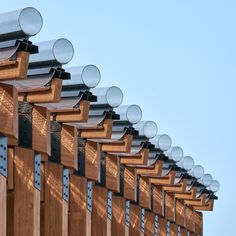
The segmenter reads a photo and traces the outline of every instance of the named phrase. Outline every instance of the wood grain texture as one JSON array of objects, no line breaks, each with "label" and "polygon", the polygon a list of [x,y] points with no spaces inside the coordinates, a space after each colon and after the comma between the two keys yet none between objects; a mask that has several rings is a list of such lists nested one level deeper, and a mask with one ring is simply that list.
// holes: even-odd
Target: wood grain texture
[{"label": "wood grain texture", "polygon": [[12,138],[17,139],[18,139],[18,109],[17,92],[16,88],[14,86],[0,83],[0,120],[5,122],[0,122],[0,132],[5,135]]},{"label": "wood grain texture", "polygon": [[178,234],[178,225],[177,225],[173,223],[171,223],[170,226],[170,236],[177,236]]},{"label": "wood grain texture", "polygon": [[162,186],[153,186],[153,212],[159,215],[160,216],[164,216],[164,205],[163,203],[164,199],[163,195]]},{"label": "wood grain texture", "polygon": [[14,235],[25,235],[40,236],[40,191],[34,188],[34,152],[33,150],[17,147],[15,147],[14,170]]},{"label": "wood grain texture", "polygon": [[194,222],[195,226],[194,230],[196,235],[201,235],[199,236],[203,235],[203,216],[202,212],[194,211]]},{"label": "wood grain texture", "polygon": [[100,182],[100,174],[101,168],[100,161],[101,157],[100,144],[96,142],[91,141],[87,141],[85,147],[85,176],[90,179],[93,180]]},{"label": "wood grain texture", "polygon": [[139,184],[139,202],[138,204],[142,207],[148,209],[152,208],[151,207],[151,185],[148,177],[141,177],[140,175]]},{"label": "wood grain texture", "polygon": [[13,190],[14,188],[14,148],[10,147],[8,147],[8,152],[7,169],[7,189],[9,190]]},{"label": "wood grain texture", "polygon": [[158,236],[166,236],[166,231],[167,223],[166,219],[159,217],[158,220]]},{"label": "wood grain texture", "polygon": [[119,192],[120,190],[120,159],[118,156],[112,155],[108,155],[104,158],[106,158],[106,188],[116,192]]},{"label": "wood grain texture", "polygon": [[[76,236],[80,235],[89,236],[91,235],[91,215],[89,211],[88,213],[87,206],[87,180],[86,178],[74,175],[70,175],[70,191],[69,212],[69,236]],[[80,234],[77,233],[79,232]]]},{"label": "wood grain texture", "polygon": [[132,236],[137,236],[141,235],[141,207],[135,204],[132,204],[131,202],[130,207],[130,220],[129,235]]},{"label": "wood grain texture", "polygon": [[194,222],[194,215],[193,208],[189,206],[186,206],[185,209],[185,228],[189,231],[194,232],[195,225]]},{"label": "wood grain texture", "polygon": [[175,221],[175,207],[174,194],[172,193],[165,193],[165,218],[173,222]]},{"label": "wood grain texture", "polygon": [[175,199],[175,213],[176,211],[175,215],[176,223],[177,224],[183,227],[185,226],[185,205],[183,200],[181,200]]},{"label": "wood grain texture", "polygon": [[45,162],[45,195],[44,224],[44,236],[68,236],[68,224],[65,222],[68,222],[68,204],[64,202],[62,194],[62,184],[63,170],[63,166],[59,164],[49,162]]},{"label": "wood grain texture", "polygon": [[126,202],[125,198],[119,196],[113,195],[112,204],[112,210],[113,214],[111,228],[111,235],[114,236],[125,236],[125,224],[125,212]]},{"label": "wood grain texture", "polygon": [[32,148],[36,151],[49,155],[51,155],[51,147],[50,128],[50,113],[48,109],[44,107],[36,106],[34,106],[32,112]]},{"label": "wood grain texture", "polygon": [[154,230],[155,214],[153,212],[147,211],[145,213],[145,236],[154,236]]},{"label": "wood grain texture", "polygon": [[106,236],[107,234],[107,193],[108,193],[107,189],[99,186],[95,186],[94,184],[93,189],[92,208],[91,228],[92,234],[90,235],[95,236]]},{"label": "wood grain texture", "polygon": [[132,201],[137,201],[137,176],[136,169],[134,167],[130,167],[126,166],[124,170],[124,197]]},{"label": "wood grain texture", "polygon": [[0,68],[0,80],[26,79],[27,79],[27,74],[29,58],[29,52],[27,52],[21,51],[17,53],[17,58],[14,64],[12,61],[7,60],[3,62]]},{"label": "wood grain texture", "polygon": [[67,167],[70,168],[77,170],[78,170],[78,131],[75,127],[66,125],[62,125],[61,136],[61,164],[62,164]]}]

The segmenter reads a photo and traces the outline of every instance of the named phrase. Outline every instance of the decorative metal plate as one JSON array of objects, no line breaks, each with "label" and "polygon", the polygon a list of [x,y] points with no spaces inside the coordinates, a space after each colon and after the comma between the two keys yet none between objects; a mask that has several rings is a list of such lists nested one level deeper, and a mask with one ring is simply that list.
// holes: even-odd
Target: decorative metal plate
[{"label": "decorative metal plate", "polygon": [[67,203],[69,200],[69,171],[68,169],[64,169],[63,172],[63,198]]},{"label": "decorative metal plate", "polygon": [[107,201],[108,201],[107,204],[107,216],[111,221],[112,217],[112,192],[110,191],[108,191],[108,195],[107,198],[108,196]]},{"label": "decorative metal plate", "polygon": [[144,234],[145,228],[145,210],[143,207],[141,210],[141,230]]},{"label": "decorative metal plate", "polygon": [[87,183],[87,208],[91,213],[92,211],[92,183],[93,182],[89,181]]},{"label": "decorative metal plate", "polygon": [[155,215],[154,224],[154,235],[157,236],[158,236],[158,215]]},{"label": "decorative metal plate", "polygon": [[41,155],[39,154],[35,154],[34,167],[34,187],[40,191],[41,189]]},{"label": "decorative metal plate", "polygon": [[129,226],[130,222],[130,201],[128,200],[126,200],[126,212],[125,217],[126,225]]},{"label": "decorative metal plate", "polygon": [[7,177],[7,138],[3,136],[0,136],[0,174],[6,177]]}]

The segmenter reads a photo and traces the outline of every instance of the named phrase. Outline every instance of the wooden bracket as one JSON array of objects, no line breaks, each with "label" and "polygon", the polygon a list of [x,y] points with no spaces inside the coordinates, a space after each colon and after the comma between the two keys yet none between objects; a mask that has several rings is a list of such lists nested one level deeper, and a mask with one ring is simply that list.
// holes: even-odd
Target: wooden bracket
[{"label": "wooden bracket", "polygon": [[137,172],[139,175],[153,177],[160,176],[162,171],[163,161],[159,160],[157,160],[153,166],[147,167],[138,167],[137,165]]},{"label": "wooden bracket", "polygon": [[199,195],[201,196],[193,200],[185,200],[185,204],[187,205],[196,206],[205,206],[206,196],[206,194],[202,193],[204,194]]},{"label": "wooden bracket", "polygon": [[102,125],[94,126],[96,127],[86,129],[86,128],[81,130],[80,132],[80,136],[83,138],[90,139],[107,139],[111,138],[112,132],[113,120],[109,119],[104,120],[104,121]]},{"label": "wooden bracket", "polygon": [[189,191],[190,192],[181,193],[177,193],[175,194],[175,198],[179,199],[190,200],[194,200],[196,197],[197,188],[196,187],[192,187]]},{"label": "wooden bracket", "polygon": [[167,192],[178,193],[184,193],[186,191],[187,181],[186,179],[182,179],[179,184],[168,186],[163,186],[163,190]]},{"label": "wooden bracket", "polygon": [[120,156],[121,158],[121,164],[132,165],[143,165],[147,164],[149,153],[149,149],[145,148],[144,148],[137,154],[131,155],[127,155],[127,156],[124,154]]},{"label": "wooden bracket", "polygon": [[0,132],[5,135],[12,138],[18,139],[18,109],[17,92],[16,88],[14,86],[1,83],[0,84],[0,120],[3,122],[0,122]]},{"label": "wooden bracket", "polygon": [[195,210],[204,211],[213,211],[214,205],[214,199],[209,199],[209,201],[203,206],[193,206],[194,211]]},{"label": "wooden bracket", "polygon": [[126,134],[122,140],[113,141],[105,143],[101,143],[103,153],[104,152],[121,153],[126,153],[130,152],[132,143],[133,137],[132,135]]},{"label": "wooden bracket", "polygon": [[29,59],[29,52],[20,51],[17,53],[17,57],[15,61],[6,60],[0,62],[0,80],[4,80],[23,79],[27,79],[27,74]]},{"label": "wooden bracket", "polygon": [[173,185],[174,183],[176,174],[175,171],[170,171],[167,176],[162,177],[150,178],[150,182],[155,185]]}]

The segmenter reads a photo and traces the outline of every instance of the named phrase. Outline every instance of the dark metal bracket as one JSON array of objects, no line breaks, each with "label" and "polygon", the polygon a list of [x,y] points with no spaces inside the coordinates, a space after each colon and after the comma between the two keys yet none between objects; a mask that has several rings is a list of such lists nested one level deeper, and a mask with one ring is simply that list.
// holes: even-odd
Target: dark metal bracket
[{"label": "dark metal bracket", "polygon": [[4,176],[5,177],[7,177],[7,144],[8,142],[7,137],[3,136],[0,136],[0,174]]},{"label": "dark metal bracket", "polygon": [[61,124],[55,121],[51,121],[51,155],[50,160],[54,162],[59,163],[61,162],[61,128],[62,130]]},{"label": "dark metal bracket", "polygon": [[110,191],[108,191],[107,200],[107,215],[108,219],[112,220],[112,192]]},{"label": "dark metal bracket", "polygon": [[87,207],[88,211],[92,212],[92,181],[88,181],[87,184]]},{"label": "dark metal bracket", "polygon": [[32,105],[26,102],[19,102],[19,106],[18,110],[19,116],[19,146],[25,147],[28,148],[32,148],[32,109],[33,109]]},{"label": "dark metal bracket", "polygon": [[34,165],[34,187],[40,191],[41,189],[41,155],[39,154],[35,154]]},{"label": "dark metal bracket", "polygon": [[80,138],[78,138],[78,170],[77,172],[79,175],[84,177],[85,175],[85,147],[86,141],[84,139]]},{"label": "dark metal bracket", "polygon": [[63,198],[67,203],[69,200],[69,171],[68,169],[64,169],[63,172]]}]

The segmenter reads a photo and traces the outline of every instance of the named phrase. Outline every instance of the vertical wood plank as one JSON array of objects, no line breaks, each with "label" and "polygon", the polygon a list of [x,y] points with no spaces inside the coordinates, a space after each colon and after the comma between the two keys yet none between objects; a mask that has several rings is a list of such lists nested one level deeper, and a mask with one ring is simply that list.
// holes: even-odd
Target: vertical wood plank
[{"label": "vertical wood plank", "polygon": [[150,209],[151,207],[151,186],[149,182],[149,178],[147,177],[141,177],[140,175],[139,184],[139,204],[142,208],[143,207],[147,209]]},{"label": "vertical wood plank", "polygon": [[50,162],[45,162],[45,202],[44,207],[45,205],[44,212],[44,236],[68,236],[68,227],[67,229],[68,224],[66,223],[68,220],[68,204],[64,202],[62,190],[63,171],[63,167],[62,165]]},{"label": "vertical wood plank", "polygon": [[112,210],[113,214],[112,221],[112,227],[111,225],[112,230],[111,235],[114,236],[124,236],[125,234],[125,214],[126,202],[125,198],[115,195],[113,195],[112,204]]},{"label": "vertical wood plank", "polygon": [[163,200],[163,196],[162,187],[160,186],[153,186],[153,212],[159,215],[160,216],[164,216],[163,212],[164,212]]},{"label": "vertical wood plank", "polygon": [[128,167],[126,166],[124,170],[124,197],[132,201],[136,201],[137,199],[137,178],[136,169],[132,167]]},{"label": "vertical wood plank", "polygon": [[170,193],[165,193],[165,218],[173,222],[175,221],[175,207],[174,194]]},{"label": "vertical wood plank", "polygon": [[14,170],[14,235],[27,235],[40,236],[40,213],[39,215],[40,209],[40,191],[34,188],[34,152],[33,150],[17,147],[15,147]]},{"label": "vertical wood plank", "polygon": [[172,223],[170,225],[170,236],[177,236],[178,234],[178,226],[176,224]]},{"label": "vertical wood plank", "polygon": [[145,213],[145,234],[143,235],[148,236],[154,236],[154,228],[155,218],[155,214],[153,212],[147,211]]},{"label": "vertical wood plank", "polygon": [[183,227],[185,226],[185,205],[183,200],[179,200],[177,199],[175,200],[175,204],[176,224],[177,224]]},{"label": "vertical wood plank", "polygon": [[159,217],[158,220],[158,236],[166,236],[166,231],[167,223],[166,219]]},{"label": "vertical wood plank", "polygon": [[131,202],[130,207],[130,220],[129,235],[132,236],[136,236],[141,235],[141,207],[135,204],[132,204]]},{"label": "vertical wood plank", "polygon": [[108,193],[107,189],[99,186],[94,185],[93,188],[92,208],[92,218],[91,220],[92,236],[106,236],[107,234],[107,193]]},{"label": "vertical wood plank", "polygon": [[87,236],[91,236],[91,215],[89,211],[87,209],[87,180],[86,178],[74,175],[70,175],[70,191],[69,212],[69,236],[77,236],[79,231],[81,235]]}]

